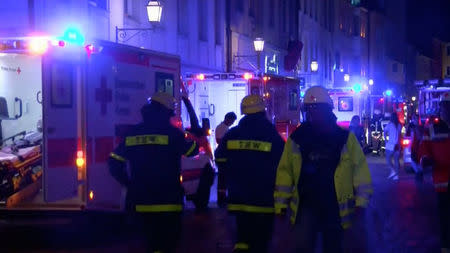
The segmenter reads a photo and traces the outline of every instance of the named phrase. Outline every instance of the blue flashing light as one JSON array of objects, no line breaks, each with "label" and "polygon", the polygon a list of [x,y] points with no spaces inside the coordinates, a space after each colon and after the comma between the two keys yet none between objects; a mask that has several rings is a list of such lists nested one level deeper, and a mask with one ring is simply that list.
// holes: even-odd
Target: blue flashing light
[{"label": "blue flashing light", "polygon": [[73,44],[80,45],[84,45],[85,39],[85,38],[78,29],[72,27],[70,28],[69,28],[65,31],[63,36],[62,39],[67,42]]},{"label": "blue flashing light", "polygon": [[357,93],[361,92],[362,88],[362,86],[360,84],[356,83],[355,85],[354,83],[352,90],[353,88],[353,91]]},{"label": "blue flashing light", "polygon": [[392,96],[393,93],[392,90],[386,90],[385,94],[388,96]]},{"label": "blue flashing light", "polygon": [[301,97],[303,98],[305,95],[305,91],[301,91],[300,94]]}]

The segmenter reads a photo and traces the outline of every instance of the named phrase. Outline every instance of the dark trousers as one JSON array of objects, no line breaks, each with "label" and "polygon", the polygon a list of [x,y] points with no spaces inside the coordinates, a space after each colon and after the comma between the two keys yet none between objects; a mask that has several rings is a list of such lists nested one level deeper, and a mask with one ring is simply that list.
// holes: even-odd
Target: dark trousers
[{"label": "dark trousers", "polygon": [[343,230],[341,226],[338,222],[329,223],[329,224],[324,223],[319,215],[311,209],[306,208],[302,208],[297,219],[298,219],[294,229],[296,243],[295,247],[296,249],[296,253],[315,253],[315,248],[319,233],[322,233],[322,253],[343,253]]},{"label": "dark trousers", "polygon": [[181,235],[182,227],[182,218],[181,213],[177,212],[163,212],[159,213],[141,213],[140,216],[141,225],[147,241],[148,252],[152,252],[171,253],[175,252]]},{"label": "dark trousers", "polygon": [[235,249],[234,253],[235,252],[244,252],[261,253],[265,253],[269,251],[270,243],[272,237],[274,222],[274,215],[272,214],[248,213],[246,212],[240,212],[236,214],[237,236],[237,244],[244,244],[248,245],[248,249]]},{"label": "dark trousers", "polygon": [[446,191],[448,192],[438,192],[438,206],[440,222],[441,249],[442,248],[450,248],[450,191]]}]

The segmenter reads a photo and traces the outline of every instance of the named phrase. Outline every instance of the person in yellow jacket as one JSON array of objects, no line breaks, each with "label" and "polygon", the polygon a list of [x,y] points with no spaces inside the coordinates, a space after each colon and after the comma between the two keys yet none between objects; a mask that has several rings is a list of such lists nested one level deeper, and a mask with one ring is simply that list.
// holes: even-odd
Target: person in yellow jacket
[{"label": "person in yellow jacket", "polygon": [[350,132],[339,127],[336,123],[336,116],[332,113],[333,103],[326,89],[320,86],[314,86],[307,90],[304,97],[303,108],[306,114],[306,122],[302,123],[299,128],[295,130],[287,140],[277,171],[274,196],[276,214],[283,214],[288,207],[292,210],[290,220],[293,225],[296,236],[296,250],[303,253],[314,252],[315,245],[318,233],[322,232],[323,252],[343,253],[343,238],[344,230],[350,227],[354,212],[360,213],[367,205],[372,192],[371,177],[366,160],[356,137]]}]

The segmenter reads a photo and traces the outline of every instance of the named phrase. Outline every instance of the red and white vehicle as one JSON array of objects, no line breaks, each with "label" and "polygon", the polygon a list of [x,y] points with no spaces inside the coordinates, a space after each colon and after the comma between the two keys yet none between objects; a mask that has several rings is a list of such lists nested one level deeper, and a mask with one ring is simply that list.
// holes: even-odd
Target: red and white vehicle
[{"label": "red and white vehicle", "polygon": [[225,114],[229,112],[234,112],[237,116],[237,120],[233,125],[237,125],[239,121],[243,116],[240,111],[240,104],[242,99],[249,94],[257,94],[263,96],[266,101],[268,117],[276,126],[281,135],[285,138],[293,131],[300,121],[300,93],[299,80],[275,76],[266,75],[261,78],[257,77],[252,73],[216,73],[212,74],[191,74],[186,77],[186,88],[195,110],[200,119],[209,119],[212,131],[209,140],[213,149],[217,147],[214,130],[224,119]]},{"label": "red and white vehicle", "polygon": [[340,89],[330,89],[329,94],[333,101],[334,107],[333,111],[337,118],[337,122],[341,127],[348,128],[351,120],[353,116],[358,115],[361,119],[364,108],[364,93],[355,91],[351,88],[342,88]]},{"label": "red and white vehicle", "polygon": [[[127,128],[141,121],[140,108],[155,91],[169,92],[181,103],[180,60],[175,56],[105,41],[96,41],[91,44],[79,44],[49,37],[25,37],[21,38],[0,38],[0,205],[0,210],[14,211],[19,210],[87,210],[118,211],[123,210],[125,191],[110,175],[107,164],[108,155],[120,141]],[[203,167],[211,165],[211,156],[203,153],[193,158],[183,158],[182,179],[187,195],[195,195]],[[177,114],[181,113],[178,107]]]}]

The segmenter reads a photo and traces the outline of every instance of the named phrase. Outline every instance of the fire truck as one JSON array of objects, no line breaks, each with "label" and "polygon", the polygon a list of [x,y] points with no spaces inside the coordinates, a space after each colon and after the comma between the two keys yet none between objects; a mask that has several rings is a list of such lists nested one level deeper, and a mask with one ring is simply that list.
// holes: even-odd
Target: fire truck
[{"label": "fire truck", "polygon": [[[190,102],[187,98],[181,100],[180,61],[178,57],[171,55],[105,41],[81,42],[76,38],[80,34],[74,33],[65,38],[59,37],[36,37],[0,38],[0,211],[5,212],[38,210],[51,211],[79,211],[84,210],[123,211],[125,191],[110,175],[107,164],[107,160],[111,152],[131,126],[141,121],[140,109],[155,91],[167,92],[188,106]],[[182,158],[182,181],[187,196],[194,200],[202,171],[211,164],[211,148],[203,147],[204,152],[193,158]],[[174,119],[174,123],[182,128],[181,109],[177,108],[178,119]],[[203,135],[186,133],[194,138],[201,139]],[[197,118],[195,114],[190,118]]]},{"label": "fire truck", "polygon": [[209,74],[200,73],[186,75],[186,88],[197,114],[203,119],[209,119],[212,131],[210,141],[213,150],[217,147],[214,130],[223,120],[226,113],[233,112],[237,115],[237,121],[233,124],[236,125],[243,116],[240,111],[240,104],[242,99],[249,94],[257,94],[263,96],[266,102],[268,116],[277,128],[282,137],[287,138],[300,122],[300,91],[299,80],[277,76],[265,75],[261,77],[257,77],[254,73],[213,73]]}]

